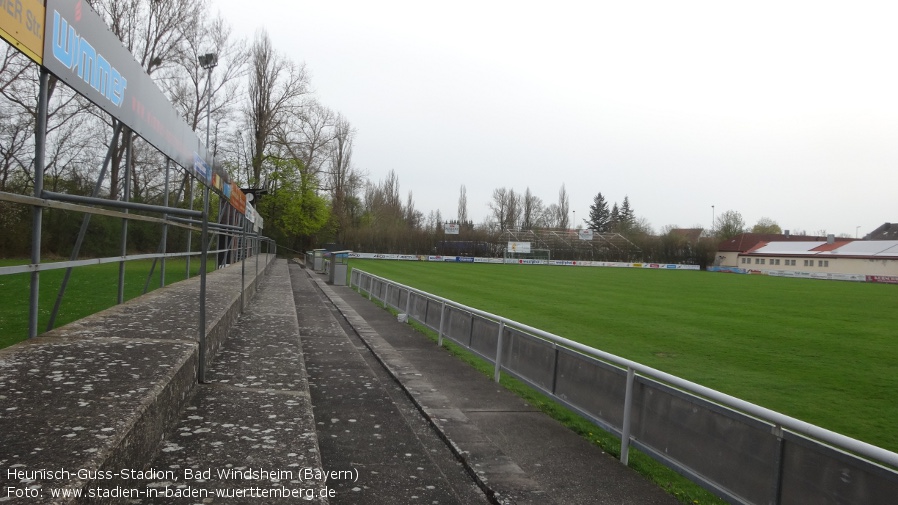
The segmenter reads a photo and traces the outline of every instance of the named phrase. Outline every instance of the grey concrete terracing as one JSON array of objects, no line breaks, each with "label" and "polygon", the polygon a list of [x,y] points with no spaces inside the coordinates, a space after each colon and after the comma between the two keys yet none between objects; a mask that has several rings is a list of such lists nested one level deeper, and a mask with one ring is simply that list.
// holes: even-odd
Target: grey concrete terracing
[{"label": "grey concrete terracing", "polygon": [[[0,470],[1,502],[46,503],[65,503],[73,501],[50,496],[50,489],[85,489],[105,480],[105,485],[122,479],[97,479],[109,472],[144,469],[151,460],[165,431],[172,426],[189,400],[196,384],[198,357],[198,277],[166,287],[0,351]],[[209,363],[240,312],[241,269],[240,264],[208,274],[207,331]],[[245,273],[249,295],[255,291],[255,268],[249,263]],[[38,495],[25,498],[7,493],[7,488]],[[262,255],[261,271],[271,257]],[[53,471],[35,476],[35,471]]]}]

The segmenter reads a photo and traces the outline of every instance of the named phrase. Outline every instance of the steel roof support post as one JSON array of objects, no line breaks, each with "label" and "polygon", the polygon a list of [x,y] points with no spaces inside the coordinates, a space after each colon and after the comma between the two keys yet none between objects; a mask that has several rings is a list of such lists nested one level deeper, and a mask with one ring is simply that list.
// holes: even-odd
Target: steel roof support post
[{"label": "steel roof support post", "polygon": [[[34,189],[34,196],[39,199],[42,194],[45,165],[45,150],[47,131],[48,103],[49,97],[48,89],[49,72],[41,66],[38,102],[38,111],[35,130]],[[37,336],[39,308],[39,294],[40,276],[39,271],[31,272],[30,286],[29,319],[28,339]],[[42,207],[35,205],[32,209],[32,229],[31,264],[40,264],[41,257],[42,219]]]},{"label": "steel roof support post", "polygon": [[627,373],[624,412],[621,439],[620,461],[626,466],[628,466],[632,408],[633,390],[635,382],[635,370],[628,366]]},{"label": "steel roof support post", "polygon": [[200,281],[199,308],[199,348],[198,383],[205,383],[206,361],[206,302],[207,280],[207,259],[209,247],[208,232],[209,188],[205,185],[203,193],[203,219],[201,233]]},{"label": "steel roof support post", "polygon": [[[122,258],[119,264],[119,277],[117,303],[120,304],[124,303],[125,266],[125,262],[124,258],[127,254],[128,219],[123,217],[122,221],[120,251]],[[131,185],[132,155],[132,141],[133,137],[130,129],[126,129],[127,139],[124,190],[123,189],[122,201],[126,203],[129,202]],[[126,208],[123,212],[126,214],[130,211]]]}]

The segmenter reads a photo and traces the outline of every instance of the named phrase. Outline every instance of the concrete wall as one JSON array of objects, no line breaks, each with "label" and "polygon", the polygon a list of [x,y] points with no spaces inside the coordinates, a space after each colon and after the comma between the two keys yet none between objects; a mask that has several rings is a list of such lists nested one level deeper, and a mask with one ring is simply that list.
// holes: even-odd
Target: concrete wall
[{"label": "concrete wall", "polygon": [[[758,256],[740,256],[732,263],[723,263],[722,266],[732,266],[761,272],[789,270],[813,273],[832,273],[860,275],[898,276],[898,260],[889,259],[843,258],[833,255],[781,256],[762,257]],[[786,259],[795,261],[795,265],[786,265]],[[750,261],[750,263],[742,263],[743,258]],[[779,259],[779,265],[774,261]],[[824,261],[824,267],[819,263]],[[764,260],[763,265],[758,262]]]}]

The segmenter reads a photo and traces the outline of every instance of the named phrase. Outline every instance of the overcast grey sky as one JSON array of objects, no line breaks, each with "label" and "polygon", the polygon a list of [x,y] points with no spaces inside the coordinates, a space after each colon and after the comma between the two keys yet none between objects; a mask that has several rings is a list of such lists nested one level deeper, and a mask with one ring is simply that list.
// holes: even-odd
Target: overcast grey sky
[{"label": "overcast grey sky", "polygon": [[843,234],[865,234],[886,221],[897,221],[895,171],[898,166],[898,38],[896,2],[760,1],[747,2],[695,1],[338,1],[213,0],[211,5],[229,21],[238,35],[249,38],[263,26],[280,52],[311,70],[313,88],[323,104],[345,115],[358,131],[353,162],[375,182],[396,171],[403,196],[412,190],[418,211],[440,210],[444,219],[456,218],[460,185],[467,187],[469,217],[479,224],[486,217],[493,188],[506,186],[522,193],[528,187],[547,204],[557,202],[558,189],[565,183],[579,225],[598,191],[616,203],[628,196],[637,216],[647,219],[656,231],[666,225],[711,227],[712,211],[739,210],[749,227],[765,216],[774,219],[784,229]]}]

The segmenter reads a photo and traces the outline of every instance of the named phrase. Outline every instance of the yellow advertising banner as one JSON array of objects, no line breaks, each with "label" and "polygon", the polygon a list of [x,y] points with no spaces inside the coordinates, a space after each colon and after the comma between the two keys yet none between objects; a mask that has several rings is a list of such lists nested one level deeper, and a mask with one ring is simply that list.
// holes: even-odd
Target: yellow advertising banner
[{"label": "yellow advertising banner", "polygon": [[2,38],[39,64],[43,64],[45,6],[42,0],[0,0],[0,38]]}]

